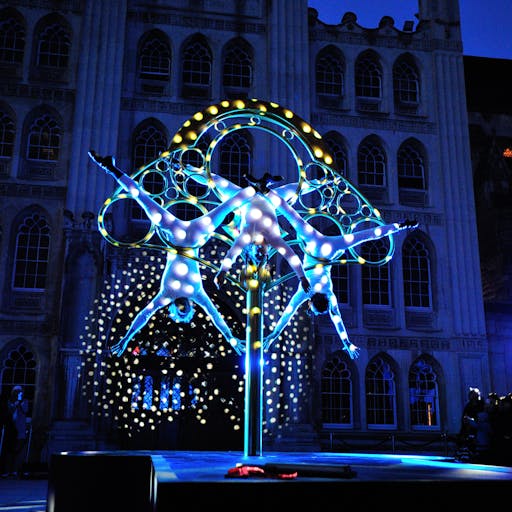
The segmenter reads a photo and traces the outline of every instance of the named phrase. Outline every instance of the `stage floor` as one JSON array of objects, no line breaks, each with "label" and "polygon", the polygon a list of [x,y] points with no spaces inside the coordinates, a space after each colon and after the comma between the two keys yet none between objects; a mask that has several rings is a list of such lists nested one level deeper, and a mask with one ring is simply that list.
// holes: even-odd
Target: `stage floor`
[{"label": "stage floor", "polygon": [[[257,456],[244,456],[243,452],[182,451],[117,451],[112,452],[70,452],[53,455],[50,466],[48,512],[75,510],[127,510],[155,512],[166,511],[185,500],[187,510],[203,509],[205,505],[213,507],[239,504],[272,503],[272,509],[277,506],[287,506],[300,500],[314,504],[316,499],[328,504],[330,500],[350,500],[351,510],[367,510],[382,505],[383,501],[393,500],[393,510],[411,510],[412,501],[397,499],[403,496],[415,498],[415,506],[423,500],[435,500],[437,510],[440,502],[452,497],[457,500],[457,507],[475,505],[475,496],[485,491],[487,499],[508,499],[512,486],[512,467],[461,463],[450,457],[421,455],[349,453],[320,453],[270,452]],[[228,471],[241,465],[262,468],[266,473],[253,473],[246,477],[229,477]],[[289,475],[297,470],[297,476],[287,479],[278,478],[277,473],[281,472]]]},{"label": "stage floor", "polygon": [[[215,481],[224,480],[229,469],[241,464],[257,466],[272,465],[293,465],[300,470],[297,478],[302,478],[300,471],[301,466],[308,469],[317,467],[321,470],[327,465],[327,470],[338,467],[343,470],[348,465],[356,474],[348,479],[354,481],[387,480],[412,480],[426,478],[430,480],[465,480],[469,479],[512,480],[512,467],[460,463],[449,457],[420,455],[341,453],[311,453],[273,452],[265,453],[260,456],[246,456],[241,452],[213,452],[180,451],[176,452],[149,452],[156,470],[158,480],[162,482],[193,481]],[[339,478],[347,479],[341,470]]]}]

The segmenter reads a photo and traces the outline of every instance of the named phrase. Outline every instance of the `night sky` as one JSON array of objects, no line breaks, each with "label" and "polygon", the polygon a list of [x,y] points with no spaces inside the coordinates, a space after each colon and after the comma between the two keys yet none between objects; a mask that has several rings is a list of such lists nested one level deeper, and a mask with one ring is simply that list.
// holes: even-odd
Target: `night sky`
[{"label": "night sky", "polygon": [[[461,25],[463,40],[463,55],[507,59],[512,59],[512,34],[510,27],[512,20],[512,0],[459,0],[461,15]],[[414,14],[418,11],[418,0],[309,0],[309,5],[317,10],[321,21],[331,24],[339,24],[345,12],[350,11],[356,14],[358,23],[365,28],[375,28],[383,16],[390,16],[394,19],[396,28],[402,30],[404,21],[409,20],[413,21],[416,28],[417,19]]]}]

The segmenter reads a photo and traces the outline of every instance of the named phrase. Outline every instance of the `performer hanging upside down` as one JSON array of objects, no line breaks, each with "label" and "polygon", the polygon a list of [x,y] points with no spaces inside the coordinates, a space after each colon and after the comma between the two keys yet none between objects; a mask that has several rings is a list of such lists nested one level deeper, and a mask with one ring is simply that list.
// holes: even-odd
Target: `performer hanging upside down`
[{"label": "performer hanging upside down", "polygon": [[[300,287],[306,291],[310,290],[310,285],[303,268],[300,258],[290,246],[283,240],[274,207],[263,193],[268,189],[268,184],[281,179],[280,177],[272,177],[268,173],[260,180],[255,180],[252,176],[248,177],[258,192],[248,201],[244,202],[239,209],[239,219],[237,223],[239,234],[221,262],[221,267],[215,278],[215,283],[219,288],[225,279],[225,275],[232,267],[238,257],[246,249],[253,245],[257,246],[257,250],[251,250],[252,253],[259,252],[265,260],[268,246],[274,247],[287,261],[300,279]],[[236,195],[242,188],[226,179],[211,172],[211,177],[221,200],[228,200]],[[186,164],[185,169],[194,178],[201,174],[202,169]]]},{"label": "performer hanging upside down", "polygon": [[166,265],[162,275],[160,290],[144,309],[137,314],[124,337],[110,348],[113,355],[121,356],[130,341],[147,323],[154,314],[162,308],[167,307],[171,318],[177,322],[190,322],[194,314],[193,302],[197,303],[209,316],[214,324],[239,355],[244,351],[244,342],[234,337],[229,327],[203,288],[199,264],[196,259],[199,255],[199,249],[204,246],[229,213],[242,205],[244,201],[251,199],[256,193],[253,187],[241,188],[226,201],[202,216],[189,221],[184,221],[176,217],[157,202],[134,180],[115,166],[114,158],[110,156],[102,157],[91,150],[88,155],[101,168],[113,176],[122,187],[143,209],[149,218],[157,227],[158,234],[165,243],[176,249],[176,253],[168,251]]},{"label": "performer hanging upside down", "polygon": [[415,228],[419,225],[415,222],[407,221],[400,223],[394,223],[363,230],[359,232],[342,235],[324,235],[305,220],[284,200],[274,190],[270,190],[266,193],[268,198],[283,215],[296,231],[298,238],[302,240],[304,253],[303,266],[311,285],[311,293],[306,293],[300,286],[291,298],[283,313],[272,331],[264,340],[264,347],[268,348],[280,335],[298,309],[304,302],[309,301],[309,307],[312,313],[316,315],[329,314],[345,350],[353,359],[359,356],[359,348],[349,342],[348,335],[341,316],[331,277],[331,262],[338,260],[346,250],[367,241],[379,239],[390,235],[402,230]]}]

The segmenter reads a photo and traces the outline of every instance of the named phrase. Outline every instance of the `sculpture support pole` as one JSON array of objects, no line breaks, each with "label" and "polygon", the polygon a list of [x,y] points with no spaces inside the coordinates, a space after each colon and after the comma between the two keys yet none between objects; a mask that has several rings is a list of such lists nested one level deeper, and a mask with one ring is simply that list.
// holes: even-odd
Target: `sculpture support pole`
[{"label": "sculpture support pole", "polygon": [[262,408],[263,386],[263,342],[262,287],[257,279],[248,279],[247,308],[246,348],[245,361],[245,420],[244,455],[249,456],[262,456]]}]

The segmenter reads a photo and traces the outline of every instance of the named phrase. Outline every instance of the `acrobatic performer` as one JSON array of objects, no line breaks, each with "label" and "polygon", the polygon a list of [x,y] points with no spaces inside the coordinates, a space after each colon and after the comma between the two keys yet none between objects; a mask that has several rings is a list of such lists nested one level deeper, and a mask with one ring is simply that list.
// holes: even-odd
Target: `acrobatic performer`
[{"label": "acrobatic performer", "polygon": [[253,187],[241,189],[226,201],[202,216],[189,221],[184,221],[176,217],[157,202],[134,180],[115,166],[114,158],[110,156],[102,157],[90,150],[89,157],[101,168],[113,176],[116,180],[144,210],[151,221],[156,225],[158,234],[163,241],[176,249],[177,253],[168,252],[165,268],[162,275],[160,289],[148,305],[137,314],[124,337],[111,347],[111,353],[118,356],[122,355],[131,339],[143,328],[154,314],[162,308],[168,307],[170,317],[177,322],[190,322],[194,314],[194,302],[204,309],[214,324],[238,354],[244,352],[244,342],[234,337],[228,325],[204,290],[198,260],[199,250],[209,240],[228,214],[242,205],[244,201],[252,199],[256,193]]},{"label": "acrobatic performer", "polygon": [[[274,207],[264,194],[268,189],[267,185],[282,178],[278,176],[272,177],[267,173],[260,181],[248,176],[248,180],[258,193],[242,204],[238,212],[239,218],[236,223],[239,234],[227,252],[221,263],[220,269],[215,278],[215,284],[219,287],[223,284],[226,274],[232,267],[238,257],[245,250],[253,254],[258,253],[261,260],[266,260],[267,249],[269,245],[273,247],[285,258],[300,280],[300,288],[307,292],[310,288],[310,284],[305,274],[300,258],[290,246],[283,240]],[[211,173],[211,177],[221,200],[228,200],[239,192],[242,188],[221,176]],[[184,169],[194,180],[199,175],[204,174],[203,169],[187,164]]]},{"label": "acrobatic performer", "polygon": [[317,230],[297,213],[294,209],[273,190],[269,190],[266,197],[270,200],[296,231],[298,237],[302,242],[304,254],[303,265],[311,285],[311,290],[308,294],[299,286],[291,298],[282,315],[272,331],[264,340],[264,347],[268,348],[280,335],[298,309],[304,302],[309,301],[309,308],[314,315],[329,314],[345,350],[353,360],[359,355],[359,348],[349,342],[348,335],[341,316],[331,277],[331,267],[333,262],[341,257],[346,250],[367,241],[379,239],[388,236],[405,229],[417,228],[418,224],[410,221],[388,224],[345,235],[325,235]]}]

